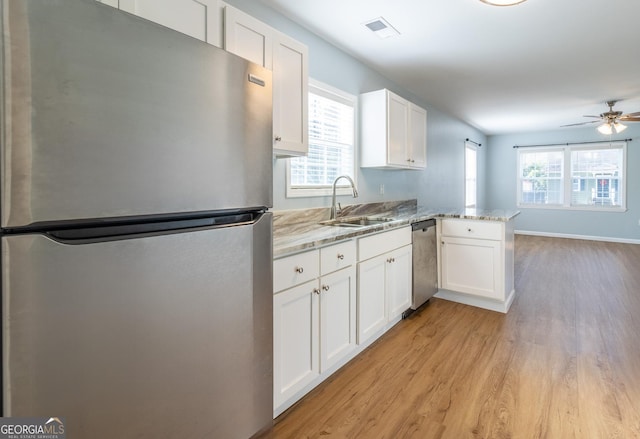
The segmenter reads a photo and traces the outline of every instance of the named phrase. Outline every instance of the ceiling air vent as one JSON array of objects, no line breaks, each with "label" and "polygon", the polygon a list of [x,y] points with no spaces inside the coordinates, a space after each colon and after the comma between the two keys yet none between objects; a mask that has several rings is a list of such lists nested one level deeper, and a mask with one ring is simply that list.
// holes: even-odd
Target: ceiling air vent
[{"label": "ceiling air vent", "polygon": [[376,34],[379,37],[384,39],[387,38],[400,35],[400,33],[388,22],[382,17],[379,17],[370,21],[363,23],[366,27]]}]

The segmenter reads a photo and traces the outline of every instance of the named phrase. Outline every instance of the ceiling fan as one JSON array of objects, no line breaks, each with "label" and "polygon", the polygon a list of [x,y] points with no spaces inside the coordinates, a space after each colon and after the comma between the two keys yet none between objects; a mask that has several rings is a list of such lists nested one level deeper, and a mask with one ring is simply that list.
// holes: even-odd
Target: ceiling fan
[{"label": "ceiling fan", "polygon": [[601,125],[597,128],[600,133],[609,135],[613,133],[619,133],[628,127],[619,122],[640,122],[640,112],[624,114],[620,111],[614,111],[613,108],[617,101],[614,100],[606,102],[609,107],[609,111],[602,113],[598,116],[590,115],[586,115],[583,117],[595,118],[599,120],[563,125],[563,127],[574,126],[596,123],[601,123]]}]

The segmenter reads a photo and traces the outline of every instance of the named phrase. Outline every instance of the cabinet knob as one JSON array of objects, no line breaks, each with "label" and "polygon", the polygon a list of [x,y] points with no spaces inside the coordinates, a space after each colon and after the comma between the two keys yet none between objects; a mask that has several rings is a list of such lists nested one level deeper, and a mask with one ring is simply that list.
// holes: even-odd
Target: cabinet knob
[{"label": "cabinet knob", "polygon": [[275,139],[276,142],[280,142],[282,139],[282,137],[280,136],[276,136]]},{"label": "cabinet knob", "polygon": [[338,259],[343,260],[344,258],[344,254],[338,254],[337,257]]},{"label": "cabinet knob", "polygon": [[325,291],[329,291],[330,287],[329,285],[323,285],[322,288]]},{"label": "cabinet knob", "polygon": [[320,290],[318,288],[314,288],[313,291],[313,293],[318,295],[320,294]]},{"label": "cabinet knob", "polygon": [[472,229],[470,228],[466,229],[469,231],[467,232],[472,232]]},{"label": "cabinet knob", "polygon": [[303,273],[304,270],[303,267],[296,267],[295,270],[295,272],[300,274]]}]

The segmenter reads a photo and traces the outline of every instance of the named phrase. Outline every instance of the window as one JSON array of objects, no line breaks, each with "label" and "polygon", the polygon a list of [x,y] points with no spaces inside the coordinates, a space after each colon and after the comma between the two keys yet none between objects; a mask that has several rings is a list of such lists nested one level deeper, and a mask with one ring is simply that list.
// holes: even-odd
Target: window
[{"label": "window", "polygon": [[561,208],[625,211],[625,196],[626,142],[615,143],[594,145],[582,144],[542,148],[526,148],[518,151],[518,206],[523,207]]},{"label": "window", "polygon": [[[308,156],[289,159],[287,166],[287,197],[294,197],[331,195],[333,181],[340,175],[349,175],[355,182],[355,114],[357,98],[324,84],[309,80],[309,151]],[[339,194],[350,194],[349,187],[346,180],[338,181]]]},{"label": "window", "polygon": [[466,142],[465,145],[465,207],[476,207],[477,199],[477,151],[476,147],[468,142]]}]

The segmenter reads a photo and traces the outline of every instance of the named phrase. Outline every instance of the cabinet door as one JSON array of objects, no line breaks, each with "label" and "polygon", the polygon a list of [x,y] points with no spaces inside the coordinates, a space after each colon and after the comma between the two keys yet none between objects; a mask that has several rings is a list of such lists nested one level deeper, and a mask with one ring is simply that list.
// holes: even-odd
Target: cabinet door
[{"label": "cabinet door", "polygon": [[427,114],[425,110],[409,102],[409,148],[410,166],[414,168],[426,168],[426,154],[427,136],[426,132]]},{"label": "cabinet door", "polygon": [[441,282],[442,288],[459,292],[496,299],[504,300],[501,261],[502,245],[500,241],[459,238],[443,236],[441,240],[441,273],[442,277]]},{"label": "cabinet door", "polygon": [[387,255],[387,264],[386,285],[388,322],[399,316],[411,306],[412,272],[412,247],[409,245],[393,251]]},{"label": "cabinet door", "polygon": [[306,155],[308,150],[308,50],[306,46],[287,36],[278,32],[274,32],[273,45],[273,119],[274,151],[277,155],[292,156]]},{"label": "cabinet door", "polygon": [[388,144],[387,148],[388,160],[388,164],[406,167],[410,164],[407,157],[408,133],[409,102],[402,98],[388,91],[388,96],[387,107],[388,105],[387,123],[388,127],[387,140]]},{"label": "cabinet door", "polygon": [[320,285],[321,290],[320,299],[320,368],[322,373],[335,364],[356,348],[356,296],[355,267],[350,267],[320,278]]},{"label": "cabinet door", "polygon": [[269,69],[272,69],[272,65],[273,29],[267,25],[245,13],[237,9],[227,5],[224,9],[224,34],[225,50],[233,53],[246,59]]},{"label": "cabinet door", "polygon": [[274,297],[274,408],[279,406],[315,379],[319,374],[319,292],[317,280],[315,280],[277,294]]},{"label": "cabinet door", "polygon": [[387,262],[385,254],[365,261],[358,264],[358,344],[361,344],[371,337],[386,325],[387,319],[386,312],[385,275]]},{"label": "cabinet door", "polygon": [[219,47],[222,47],[222,21],[221,6],[218,0],[121,0],[117,2],[113,0],[101,0],[105,3],[109,4],[122,10],[141,17]]}]

